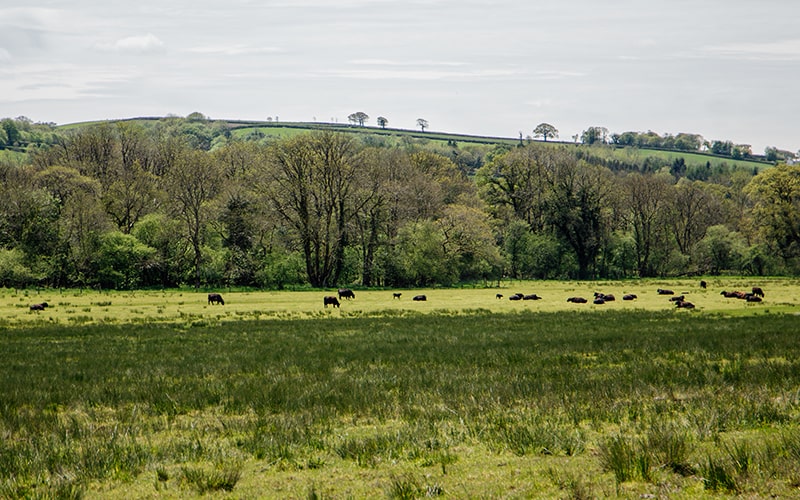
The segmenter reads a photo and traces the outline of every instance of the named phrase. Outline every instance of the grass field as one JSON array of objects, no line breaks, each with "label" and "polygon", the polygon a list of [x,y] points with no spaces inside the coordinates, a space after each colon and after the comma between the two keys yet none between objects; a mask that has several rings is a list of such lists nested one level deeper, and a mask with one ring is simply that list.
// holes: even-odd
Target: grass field
[{"label": "grass field", "polygon": [[[800,491],[800,373],[798,281],[778,279],[710,279],[705,291],[695,281],[567,282],[518,282],[501,287],[403,291],[401,300],[392,299],[392,291],[357,291],[340,309],[322,308],[322,292],[222,292],[227,304],[208,306],[204,294],[188,290],[157,292],[2,291],[0,349],[0,498],[179,498],[209,495],[218,498],[530,498],[796,496]],[[747,289],[755,284],[766,289],[765,301],[756,305],[721,297],[720,290]],[[591,296],[593,291],[616,294],[619,299],[603,306],[566,303],[567,296]],[[687,292],[696,310],[676,310],[656,288]],[[543,300],[513,302],[494,295],[518,292],[539,294]],[[28,304],[45,301],[53,306],[40,313],[28,311]],[[640,296],[634,303],[619,300],[623,292]],[[425,292],[427,302],[411,302],[410,297]]]}]

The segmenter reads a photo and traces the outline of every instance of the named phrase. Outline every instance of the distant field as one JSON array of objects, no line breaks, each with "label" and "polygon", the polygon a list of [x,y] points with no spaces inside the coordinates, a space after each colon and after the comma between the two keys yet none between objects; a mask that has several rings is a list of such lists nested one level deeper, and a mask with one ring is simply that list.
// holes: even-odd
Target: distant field
[{"label": "distant field", "polygon": [[[743,289],[757,283],[744,279],[709,280],[709,290],[701,291],[694,280],[613,282],[518,282],[500,289],[476,288],[403,291],[400,301],[390,291],[355,291],[356,297],[335,310],[322,308],[322,292],[223,292],[225,305],[207,306],[204,294],[186,291],[146,292],[2,291],[2,315],[7,318],[0,331],[0,498],[192,498],[208,494],[216,498],[646,498],[793,497],[800,482],[800,362],[798,281],[760,279],[766,302],[757,305],[720,297],[720,289]],[[595,292],[637,294],[640,299],[601,306],[568,304],[565,297]],[[656,287],[685,291],[698,309],[675,311]],[[517,291],[542,295],[542,301],[511,302],[494,296]],[[27,310],[28,304],[44,300],[54,306],[39,314]],[[426,303],[409,300],[416,293],[426,293]]]},{"label": "distant field", "polygon": [[[340,308],[323,308],[323,295],[334,294],[336,290],[291,292],[268,291],[222,292],[226,302],[225,306],[207,305],[207,293],[190,290],[142,291],[30,290],[24,291],[0,290],[0,327],[48,323],[65,325],[138,323],[157,322],[213,323],[246,319],[294,319],[324,317],[352,317],[380,315],[386,312],[397,315],[451,311],[456,314],[478,310],[500,313],[522,311],[547,312],[589,310],[595,311],[624,310],[664,311],[675,308],[667,297],[655,293],[658,288],[672,289],[677,295],[686,292],[686,298],[696,306],[695,312],[720,313],[733,315],[787,312],[800,312],[800,280],[780,278],[708,278],[708,289],[699,288],[698,280],[640,280],[597,282],[571,282],[549,281],[503,283],[501,288],[448,288],[402,291],[401,299],[392,299],[392,291],[356,291],[356,300],[343,300]],[[750,290],[756,283],[768,292],[764,302],[756,304],[721,297],[720,290]],[[601,306],[590,304],[576,304],[565,302],[568,297],[581,296],[591,300],[594,292],[613,293],[617,300]],[[510,302],[507,297],[516,292],[541,296],[543,300]],[[28,305],[45,301],[52,306],[43,312],[31,312]],[[410,299],[417,294],[425,294],[429,300],[416,303]],[[636,294],[639,298],[630,302],[621,300],[622,294]],[[497,293],[504,295],[503,299],[495,299]]]}]

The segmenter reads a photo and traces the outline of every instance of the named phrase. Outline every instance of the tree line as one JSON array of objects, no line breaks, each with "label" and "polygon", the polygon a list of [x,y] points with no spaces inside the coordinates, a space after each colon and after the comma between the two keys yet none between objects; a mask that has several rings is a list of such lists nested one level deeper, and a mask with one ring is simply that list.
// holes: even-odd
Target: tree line
[{"label": "tree line", "polygon": [[0,286],[89,286],[111,288],[195,286],[330,287],[345,284],[396,287],[444,285],[468,281],[495,281],[504,278],[615,278],[727,273],[794,274],[800,270],[800,167],[781,165],[761,171],[731,170],[706,180],[690,179],[672,164],[613,170],[562,145],[537,143],[495,146],[481,155],[474,170],[458,163],[458,144],[442,149],[424,141],[389,144],[354,134],[321,131],[257,141],[236,139],[221,129],[212,138],[191,120],[169,119],[148,127],[132,122],[105,123],[60,134],[52,143],[29,152],[27,164],[0,163]]}]

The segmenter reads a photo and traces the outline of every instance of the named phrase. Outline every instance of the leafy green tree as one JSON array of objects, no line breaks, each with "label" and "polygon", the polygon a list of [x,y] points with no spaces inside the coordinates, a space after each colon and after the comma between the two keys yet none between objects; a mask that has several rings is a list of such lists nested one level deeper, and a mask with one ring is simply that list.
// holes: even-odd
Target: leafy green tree
[{"label": "leafy green tree", "polygon": [[146,268],[150,259],[155,255],[156,251],[141,242],[133,236],[115,231],[102,234],[99,239],[99,247],[93,259],[94,275],[97,283],[104,288],[123,289],[130,289],[139,286],[142,282],[142,269]]},{"label": "leafy green tree", "polygon": [[595,263],[611,225],[611,210],[614,200],[612,199],[614,183],[610,171],[602,167],[580,162],[573,156],[562,150],[546,170],[549,191],[544,205],[549,224],[553,227],[557,235],[573,250],[578,266],[578,279],[586,279],[591,277]]},{"label": "leafy green tree", "polygon": [[661,176],[633,173],[624,178],[624,199],[622,215],[632,233],[635,252],[637,270],[640,277],[651,277],[656,275],[657,264],[653,262],[653,258],[659,248],[664,246],[667,240],[667,220],[665,216],[671,204],[669,196],[672,192],[669,180]]},{"label": "leafy green tree", "polygon": [[585,144],[603,144],[607,142],[608,133],[608,129],[604,127],[593,126],[590,127],[581,134],[581,142]]},{"label": "leafy green tree", "polygon": [[120,163],[116,169],[115,179],[109,185],[103,194],[103,202],[106,212],[116,224],[120,231],[128,235],[142,216],[158,208],[163,197],[157,187],[157,178],[141,166],[137,160],[134,163],[126,167],[124,163]]},{"label": "leafy green tree", "polygon": [[543,137],[545,142],[550,138],[558,138],[558,130],[552,125],[548,123],[539,123],[533,130],[534,137]]},{"label": "leafy green tree", "polygon": [[782,257],[787,260],[800,257],[800,165],[780,165],[764,170],[751,180],[744,190],[753,203],[753,217],[765,239],[773,244]]},{"label": "leafy green tree", "polygon": [[366,122],[370,117],[365,113],[360,111],[359,112],[353,113],[348,116],[348,120],[352,123],[363,127]]},{"label": "leafy green tree", "polygon": [[276,212],[293,230],[305,257],[308,279],[313,286],[324,287],[336,285],[344,265],[344,251],[347,244],[347,226],[353,214],[352,206],[348,203],[359,167],[355,153],[355,144],[350,137],[332,132],[320,132],[297,137],[276,143],[272,149],[266,175],[260,187],[263,194],[273,205]]},{"label": "leafy green tree", "polygon": [[377,123],[381,128],[385,129],[388,123],[388,119],[382,116],[379,116],[377,119]]},{"label": "leafy green tree", "polygon": [[444,238],[442,244],[446,253],[457,267],[459,279],[463,280],[487,278],[499,273],[501,266],[501,256],[492,233],[487,214],[483,211],[477,208],[459,204],[452,204],[445,207],[443,217],[437,220],[437,224]]},{"label": "leafy green tree", "polygon": [[206,229],[208,222],[212,217],[211,208],[211,202],[219,193],[222,186],[222,176],[219,168],[204,151],[192,150],[184,153],[169,172],[166,178],[166,190],[172,204],[171,208],[176,219],[183,221],[182,236],[192,249],[193,257],[193,280],[196,287],[200,287],[203,258],[202,248],[206,240]]},{"label": "leafy green tree", "polygon": [[501,212],[506,208],[510,210],[513,217],[526,222],[531,230],[535,232],[541,231],[545,225],[544,201],[548,190],[546,171],[547,166],[554,161],[558,154],[548,148],[544,148],[535,144],[513,149],[497,156],[477,171],[476,180],[483,197],[496,217],[501,217]]},{"label": "leafy green tree", "polygon": [[447,253],[445,242],[446,238],[441,229],[434,220],[423,220],[415,222],[411,222],[401,228],[397,236],[398,241],[397,248],[401,262],[403,276],[402,283],[417,286],[429,286],[435,284],[449,285],[458,280],[458,268],[452,261],[453,256]]}]

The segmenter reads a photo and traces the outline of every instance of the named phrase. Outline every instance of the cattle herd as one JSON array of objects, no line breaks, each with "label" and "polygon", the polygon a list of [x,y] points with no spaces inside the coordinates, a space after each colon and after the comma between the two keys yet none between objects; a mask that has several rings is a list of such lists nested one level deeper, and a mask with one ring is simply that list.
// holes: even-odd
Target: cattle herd
[{"label": "cattle herd", "polygon": [[[726,298],[734,298],[753,303],[762,302],[765,295],[761,287],[755,286],[748,292],[722,290],[721,295]],[[669,301],[675,304],[675,308],[686,309],[692,309],[696,306],[686,298],[689,292],[683,292],[676,294],[673,290],[657,288],[655,294],[669,297]],[[337,295],[327,295],[323,297],[323,304],[326,309],[329,305],[339,309],[342,300],[355,300],[355,293],[351,289],[343,288],[337,290]],[[616,300],[615,295],[601,292],[594,292],[591,303],[597,305],[602,305]],[[507,300],[514,301],[542,300],[544,298],[536,294],[526,294],[519,292],[509,296]],[[208,305],[224,305],[225,301],[220,293],[209,293],[207,297]],[[585,297],[573,296],[566,299],[567,303],[584,304],[591,302]],[[30,311],[44,311],[48,306],[47,302],[30,304]],[[638,295],[629,293],[622,296],[622,301],[633,301],[637,299]],[[427,301],[427,296],[421,294],[413,297],[411,301]],[[403,294],[399,292],[392,292],[392,298],[399,300]],[[700,281],[699,285],[701,289],[706,289],[708,284],[704,281]],[[503,294],[497,293],[495,297],[498,301],[504,298]]]}]

